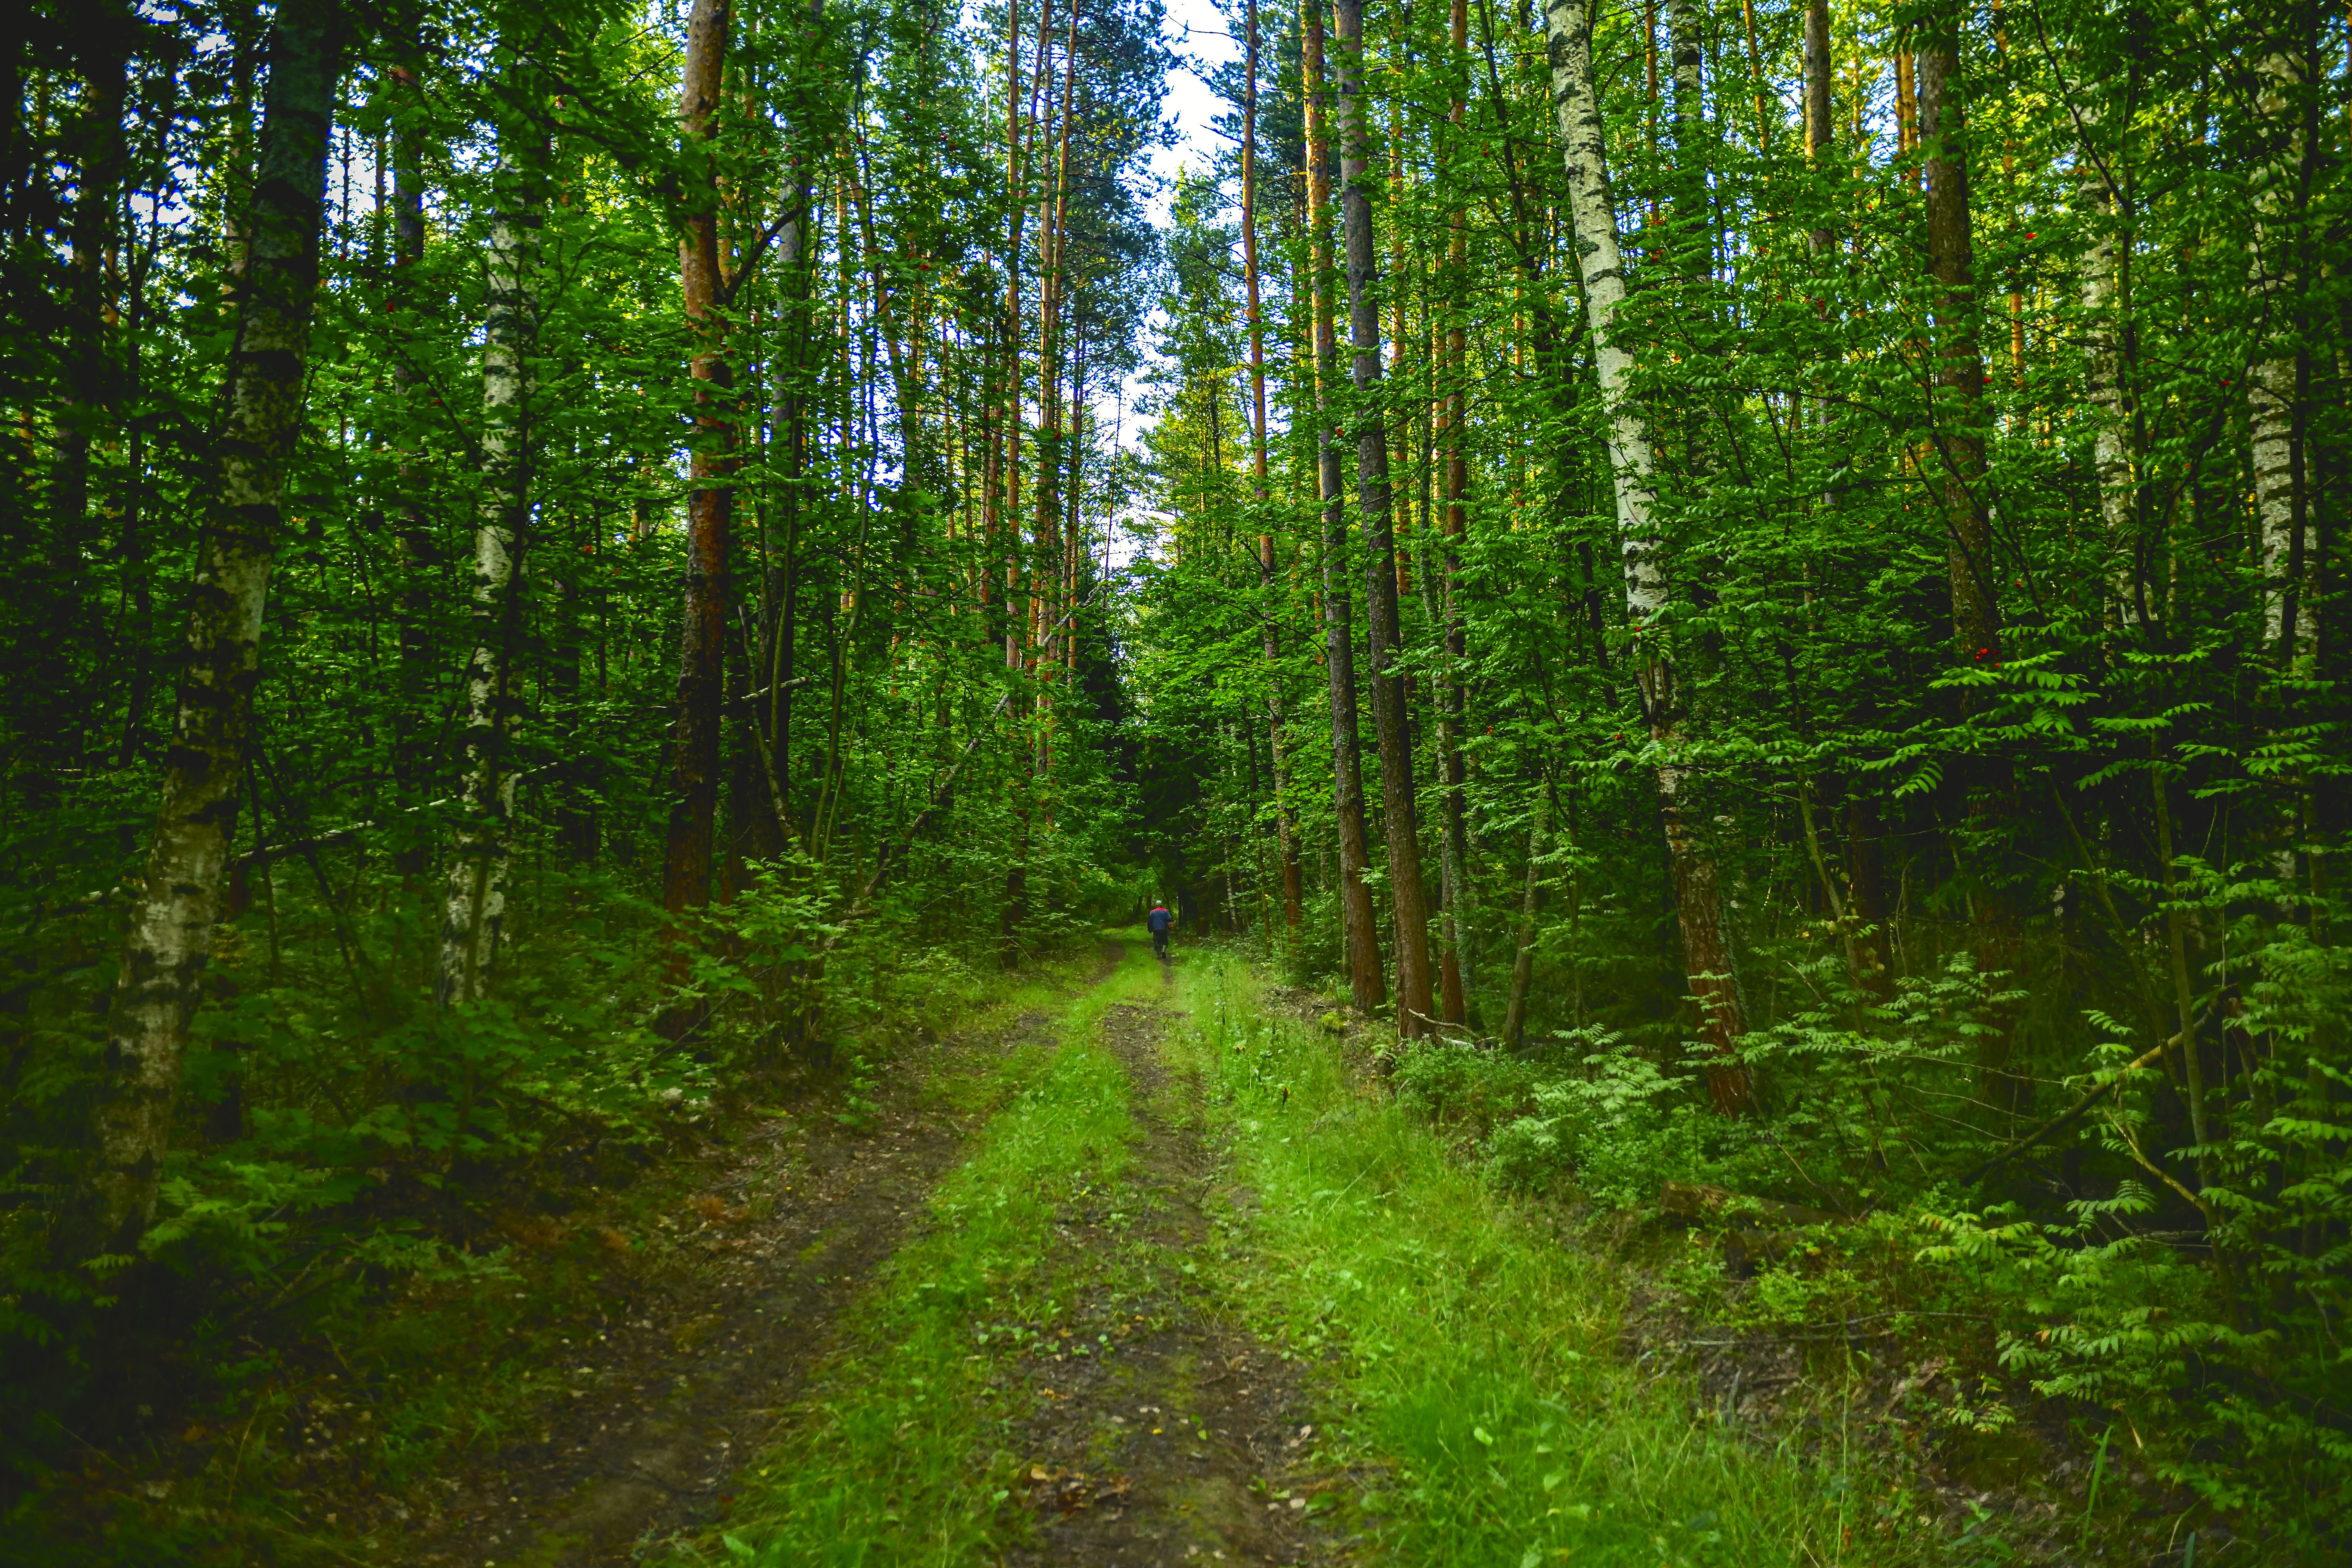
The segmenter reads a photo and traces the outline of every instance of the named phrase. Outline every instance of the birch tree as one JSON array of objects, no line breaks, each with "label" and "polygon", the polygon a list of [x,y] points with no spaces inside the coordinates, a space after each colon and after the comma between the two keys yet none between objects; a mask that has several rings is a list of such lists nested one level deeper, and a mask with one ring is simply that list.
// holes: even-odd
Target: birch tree
[{"label": "birch tree", "polygon": [[477,639],[465,673],[467,709],[464,810],[445,904],[439,996],[445,1004],[461,1005],[480,998],[490,978],[503,919],[516,783],[510,743],[514,694],[510,672],[522,618],[519,572],[530,507],[532,360],[536,345],[536,286],[541,223],[539,171],[513,170],[508,184],[515,198],[493,215],[488,251],[488,297],[483,359],[483,416],[481,487],[473,541],[471,593]]},{"label": "birch tree", "polygon": [[327,151],[344,31],[341,10],[325,0],[284,0],[271,28],[269,74],[252,205],[243,228],[250,243],[236,286],[236,339],[226,371],[216,470],[209,479],[174,728],[157,820],[131,916],[110,1010],[92,1184],[100,1214],[89,1241],[110,1253],[128,1252],[150,1218],[170,1142],[189,1026],[199,1001],[246,773],[263,621],[289,460],[299,435],[314,296],[318,287]]},{"label": "birch tree", "polygon": [[1746,1072],[1737,1060],[1737,1042],[1746,1028],[1724,929],[1715,863],[1689,824],[1688,771],[1676,755],[1684,745],[1664,624],[1668,607],[1654,504],[1654,460],[1649,432],[1629,388],[1633,359],[1613,330],[1627,293],[1610,188],[1603,122],[1591,61],[1591,19],[1588,0],[1549,0],[1543,16],[1554,112],[1568,176],[1572,234],[1608,433],[1607,454],[1626,584],[1627,614],[1634,640],[1633,667],[1656,760],[1654,769],[1661,821],[1672,868],[1687,984],[1698,1001],[1702,1037],[1710,1055],[1709,1089],[1717,1110],[1728,1116],[1743,1113],[1751,1095]]}]

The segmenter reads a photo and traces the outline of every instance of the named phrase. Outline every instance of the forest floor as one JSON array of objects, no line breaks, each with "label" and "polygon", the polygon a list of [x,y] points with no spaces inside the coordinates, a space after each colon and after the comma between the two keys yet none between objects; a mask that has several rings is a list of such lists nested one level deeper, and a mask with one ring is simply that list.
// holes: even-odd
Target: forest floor
[{"label": "forest floor", "polygon": [[[1162,964],[1129,932],[1090,959],[1051,968],[947,1038],[908,1046],[862,1091],[772,1109],[630,1188],[632,1207],[518,1222],[514,1289],[477,1287],[429,1310],[392,1310],[376,1340],[425,1336],[373,1376],[357,1345],[333,1350],[279,1421],[285,1478],[226,1554],[172,1549],[139,1560],[514,1565],[734,1563],[1083,1564],[1397,1563],[1748,1568],[2014,1562],[2019,1520],[1967,1516],[1894,1456],[1881,1413],[1831,1400],[1759,1418],[1671,1356],[1644,1351],[1626,1269],[1564,1237],[1555,1214],[1502,1194],[1416,1111],[1396,1102],[1335,1017],[1232,952],[1188,947]],[[431,1406],[443,1435],[400,1455],[387,1430]],[[195,1477],[137,1486],[161,1513],[203,1489]],[[447,1342],[438,1383],[416,1373]]]}]

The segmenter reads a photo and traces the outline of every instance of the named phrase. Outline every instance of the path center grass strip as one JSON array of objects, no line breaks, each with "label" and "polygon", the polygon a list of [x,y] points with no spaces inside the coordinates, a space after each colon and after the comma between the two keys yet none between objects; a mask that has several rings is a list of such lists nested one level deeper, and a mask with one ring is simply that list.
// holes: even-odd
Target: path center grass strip
[{"label": "path center grass strip", "polygon": [[1000,1109],[980,1134],[971,1159],[944,1181],[929,1200],[935,1226],[895,1258],[859,1310],[847,1346],[821,1374],[772,1447],[739,1478],[739,1500],[720,1541],[726,1557],[777,1564],[947,1564],[994,1560],[995,1548],[1026,1528],[1026,1511],[1008,1505],[1019,1457],[1007,1444],[1015,1412],[1006,1367],[1037,1344],[1064,1306],[1048,1260],[1055,1215],[1066,1205],[1125,1175],[1135,1134],[1123,1069],[1093,1038],[1103,1008],[1159,991],[1157,973],[1130,957],[1110,978],[1073,1002],[1055,1026],[1057,1044],[1026,1043],[1006,1057],[989,1082]]},{"label": "path center grass strip", "polygon": [[1192,1020],[1168,1045],[1199,1070],[1225,1180],[1255,1191],[1256,1216],[1230,1236],[1224,1260],[1239,1306],[1264,1336],[1337,1365],[1326,1459],[1360,1467],[1369,1484],[1351,1506],[1383,1559],[1407,1564],[1675,1568],[1967,1562],[1835,1424],[1798,1444],[1762,1445],[1697,1410],[1685,1381],[1626,1364],[1616,1350],[1622,1291],[1610,1266],[1572,1249],[1458,1163],[1412,1113],[1350,1076],[1333,1040],[1264,1008],[1258,978],[1239,963],[1207,958],[1182,968],[1179,995]]}]

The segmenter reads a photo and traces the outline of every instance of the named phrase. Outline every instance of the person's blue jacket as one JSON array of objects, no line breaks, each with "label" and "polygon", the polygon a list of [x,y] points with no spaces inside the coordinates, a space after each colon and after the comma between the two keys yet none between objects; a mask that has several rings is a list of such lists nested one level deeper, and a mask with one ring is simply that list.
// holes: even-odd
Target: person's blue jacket
[{"label": "person's blue jacket", "polygon": [[1155,906],[1147,915],[1147,926],[1150,933],[1156,936],[1167,933],[1171,927],[1173,918],[1170,910],[1163,906]]}]

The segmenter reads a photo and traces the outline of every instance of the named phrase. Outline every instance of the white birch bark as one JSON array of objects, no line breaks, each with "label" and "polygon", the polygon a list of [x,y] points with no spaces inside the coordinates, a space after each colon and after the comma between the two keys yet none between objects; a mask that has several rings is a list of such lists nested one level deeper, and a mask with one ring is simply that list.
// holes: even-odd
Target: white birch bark
[{"label": "white birch bark", "polygon": [[[2108,174],[2087,140],[2077,154],[2077,199],[2091,233],[2084,263],[2081,300],[2084,329],[2086,390],[2094,422],[2094,467],[2116,620],[2123,625],[2137,625],[2141,617],[2141,563],[2134,520],[2137,474],[2130,446],[2130,393],[2124,382],[2121,338],[2128,289],[2128,256],[2120,250],[2113,226],[2115,205]],[[2084,131],[2095,132],[2098,112],[2095,107],[2084,110]]]},{"label": "white birch bark", "polygon": [[510,751],[509,662],[519,606],[515,580],[520,528],[529,504],[528,418],[529,356],[533,327],[538,213],[528,202],[521,213],[499,213],[490,235],[488,304],[483,368],[482,488],[474,538],[472,593],[478,639],[467,667],[467,776],[463,818],[447,884],[438,994],[446,1005],[461,1005],[478,1000],[487,988],[500,932],[516,783]]},{"label": "white birch bark", "polygon": [[110,1015],[89,1187],[94,1234],[71,1237],[75,1247],[121,1254],[132,1248],[151,1216],[173,1126],[187,1034],[200,999],[247,762],[260,637],[288,468],[299,433],[322,219],[328,139],[340,59],[340,17],[328,0],[286,0],[272,24],[269,79],[246,264],[236,282],[238,329],[227,369],[215,482],[205,498],[177,712],[144,879],[133,902]]},{"label": "white birch bark", "polygon": [[2256,101],[2261,121],[2294,126],[2279,158],[2256,171],[2256,237],[2250,285],[2266,336],[2250,368],[2248,385],[2252,457],[2261,555],[2265,645],[2281,663],[2291,667],[2310,646],[2315,621],[2294,579],[2301,547],[2295,513],[2295,420],[2299,392],[2297,354],[2276,352],[2282,338],[2293,340],[2293,302],[2297,285],[2292,263],[2298,183],[2305,150],[2299,112],[2305,83],[2302,60],[2284,51],[2268,56],[2257,68],[2261,85]]},{"label": "white birch bark", "polygon": [[[1569,178],[1573,241],[1587,300],[1598,379],[1606,412],[1612,487],[1625,574],[1627,605],[1638,638],[1665,603],[1653,514],[1654,459],[1645,425],[1626,390],[1633,358],[1615,339],[1614,320],[1627,295],[1608,182],[1603,123],[1591,61],[1590,0],[1546,0],[1545,24],[1555,115]],[[1634,660],[1645,706],[1654,713],[1664,712],[1669,695],[1664,661],[1643,653]]]},{"label": "white birch bark", "polygon": [[1701,1032],[1715,1058],[1707,1071],[1711,1099],[1725,1115],[1743,1114],[1751,1096],[1748,1078],[1735,1053],[1746,1026],[1723,923],[1717,869],[1705,844],[1692,832],[1687,769],[1674,759],[1684,741],[1673,708],[1671,664],[1649,623],[1664,608],[1665,592],[1654,507],[1654,458],[1645,425],[1628,393],[1632,353],[1615,339],[1615,318],[1627,295],[1607,174],[1604,128],[1591,58],[1591,0],[1546,0],[1545,23],[1555,112],[1569,180],[1571,218],[1605,414],[1630,618],[1635,630],[1634,666],[1652,736],[1662,755],[1654,772],[1672,870],[1686,981],[1698,1003]]}]

